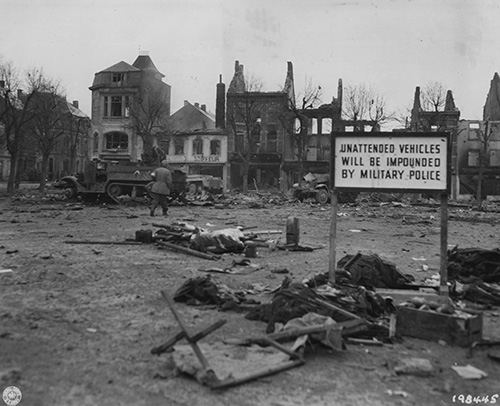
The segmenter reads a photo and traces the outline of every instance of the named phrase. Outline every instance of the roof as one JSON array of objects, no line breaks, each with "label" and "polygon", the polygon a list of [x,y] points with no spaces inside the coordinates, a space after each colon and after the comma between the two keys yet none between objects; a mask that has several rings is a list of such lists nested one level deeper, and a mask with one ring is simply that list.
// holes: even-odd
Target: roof
[{"label": "roof", "polygon": [[205,130],[215,128],[215,119],[214,115],[186,101],[185,100],[184,106],[171,115],[169,119],[171,128],[173,131],[182,132],[187,132],[199,129]]},{"label": "roof", "polygon": [[125,72],[138,71],[142,70],[137,67],[131,65],[123,61],[121,61],[117,63],[99,72],[99,73],[104,72]]},{"label": "roof", "polygon": [[133,67],[134,67],[140,70],[147,70],[155,72],[161,74],[163,78],[165,76],[160,72],[157,69],[149,55],[139,55],[135,61],[134,60]]}]

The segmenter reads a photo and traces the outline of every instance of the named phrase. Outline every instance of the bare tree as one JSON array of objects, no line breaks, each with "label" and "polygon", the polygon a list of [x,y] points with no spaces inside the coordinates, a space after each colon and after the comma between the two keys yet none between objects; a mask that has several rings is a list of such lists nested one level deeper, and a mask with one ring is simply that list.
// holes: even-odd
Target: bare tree
[{"label": "bare tree", "polygon": [[232,104],[228,99],[227,121],[232,130],[235,140],[235,153],[241,161],[242,165],[242,188],[243,193],[248,193],[248,177],[250,164],[251,154],[256,152],[256,148],[257,140],[260,140],[261,130],[261,118],[263,106],[254,95],[262,89],[262,82],[253,77],[244,81],[244,91],[232,94],[228,94],[228,98],[233,97]]},{"label": "bare tree", "polygon": [[69,126],[71,119],[71,114],[67,106],[67,102],[60,89],[59,83],[47,78],[41,70],[33,70],[29,76],[31,87],[37,89],[32,100],[32,108],[33,120],[31,126],[38,151],[41,157],[41,174],[39,190],[44,193],[48,174],[48,166],[50,155],[54,152],[58,142],[65,133]]},{"label": "bare tree", "polygon": [[385,123],[395,118],[395,112],[388,111],[385,98],[374,89],[363,84],[357,85],[348,85],[344,87],[343,114],[347,119],[355,121],[369,120],[374,123],[373,130]]},{"label": "bare tree", "polygon": [[477,131],[478,139],[480,143],[480,148],[479,152],[478,161],[479,168],[477,185],[476,194],[476,200],[478,205],[482,204],[484,191],[483,190],[483,186],[485,169],[489,166],[489,143],[493,136],[493,132],[492,130],[490,120],[485,122],[484,130],[480,127]]},{"label": "bare tree", "polygon": [[[309,117],[305,114],[306,110],[315,108],[321,102],[322,92],[321,86],[313,84],[312,79],[307,79],[303,94],[295,98],[292,94],[288,99],[288,108],[286,113],[280,116],[280,120],[282,125],[286,130],[290,137],[293,149],[297,158],[298,166],[298,174],[299,180],[303,178],[304,174],[304,162],[307,158],[307,153],[309,141],[309,135],[308,131]],[[297,98],[299,101],[297,104]]]},{"label": "bare tree", "polygon": [[70,119],[68,124],[67,133],[69,144],[70,169],[71,173],[77,173],[76,160],[78,151],[78,147],[82,142],[88,134],[88,131],[90,127],[90,121],[87,116],[77,116],[73,115],[72,119]]},{"label": "bare tree", "polygon": [[407,106],[407,107],[394,113],[393,120],[397,122],[398,124],[402,126],[402,128],[409,129],[411,125],[411,110],[412,110],[410,105]]},{"label": "bare tree", "polygon": [[22,83],[21,76],[11,62],[0,63],[0,79],[2,83],[0,90],[0,119],[4,128],[4,141],[10,156],[10,169],[7,187],[8,194],[12,194],[18,187],[17,183],[19,176],[19,165],[20,159],[26,145],[27,128],[34,116],[31,108],[33,99],[37,91],[37,83],[32,81],[28,74],[25,81],[26,90],[22,92]]},{"label": "bare tree", "polygon": [[158,165],[163,157],[158,147],[157,137],[161,134],[168,134],[168,128],[169,106],[166,100],[165,89],[152,83],[147,83],[141,90],[139,94],[135,96],[130,106],[128,106],[131,119],[131,126],[143,141],[144,150],[143,157],[143,163],[154,165]]},{"label": "bare tree", "polygon": [[426,84],[422,91],[422,98],[424,110],[433,111],[440,111],[445,106],[446,98],[446,92],[445,88],[441,82],[433,81]]}]

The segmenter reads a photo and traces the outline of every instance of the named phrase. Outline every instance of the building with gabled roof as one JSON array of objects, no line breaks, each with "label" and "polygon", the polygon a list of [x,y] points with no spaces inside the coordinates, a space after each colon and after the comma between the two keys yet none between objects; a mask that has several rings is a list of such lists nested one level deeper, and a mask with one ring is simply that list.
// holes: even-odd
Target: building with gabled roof
[{"label": "building with gabled roof", "polygon": [[144,54],[137,57],[133,64],[122,61],[96,73],[91,87],[92,95],[92,108],[91,112],[92,130],[92,156],[99,159],[151,163],[151,151],[158,146],[158,134],[165,130],[167,120],[170,115],[171,86],[162,81],[165,75],[158,70],[149,55]]},{"label": "building with gabled roof", "polygon": [[227,187],[228,174],[227,161],[227,135],[224,129],[216,127],[216,117],[206,109],[206,105],[197,103],[193,104],[186,100],[181,108],[170,116],[168,123],[168,135],[163,137],[160,142],[161,149],[166,151],[169,164],[173,169],[179,169],[190,175],[210,175],[223,179],[224,188]]}]

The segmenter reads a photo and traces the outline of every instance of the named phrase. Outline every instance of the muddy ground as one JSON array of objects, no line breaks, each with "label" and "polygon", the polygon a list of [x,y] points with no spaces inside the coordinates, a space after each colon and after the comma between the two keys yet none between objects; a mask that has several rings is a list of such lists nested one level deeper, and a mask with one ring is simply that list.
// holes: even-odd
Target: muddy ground
[{"label": "muddy ground", "polygon": [[[0,268],[13,269],[13,273],[0,274],[0,386],[17,385],[23,393],[22,405],[148,405],[453,405],[453,395],[500,395],[500,365],[487,357],[488,350],[478,350],[469,359],[465,349],[409,338],[399,343],[379,347],[349,346],[342,353],[320,349],[308,354],[304,366],[225,391],[214,392],[185,377],[173,374],[169,355],[153,356],[149,351],[177,331],[176,323],[160,295],[162,289],[172,293],[188,278],[203,275],[197,268],[229,265],[236,256],[227,255],[215,262],[158,249],[153,246],[79,245],[64,244],[68,240],[121,240],[133,238],[136,230],[150,228],[153,221],[145,207],[119,207],[115,205],[86,206],[80,211],[65,202],[13,202],[4,198],[0,203]],[[413,274],[419,282],[439,270],[439,206],[383,206],[363,204],[339,207],[337,255],[372,252],[395,263],[400,271]],[[284,275],[270,273],[272,267],[287,267],[296,281],[328,269],[329,208],[302,203],[257,208],[237,205],[221,209],[210,207],[172,207],[168,221],[185,220],[213,229],[238,225],[283,230],[288,216],[299,217],[302,244],[325,246],[311,253],[278,251],[260,248],[255,262],[268,267],[248,275],[215,275],[215,279],[233,288],[247,287],[254,283],[277,287]],[[498,248],[500,244],[500,214],[473,211],[465,207],[450,207],[449,244],[464,247]],[[246,320],[242,313],[226,312],[178,304],[178,309],[190,327],[207,325],[221,318],[228,319],[227,324],[204,340],[209,343],[232,337],[242,337],[265,332],[266,323]],[[391,368],[397,360],[406,357],[428,358],[437,369],[434,377],[396,376]],[[499,308],[484,311],[484,337],[498,340],[500,336]],[[489,374],[486,379],[471,381],[460,378],[449,366],[471,364]],[[389,393],[398,390],[404,391],[405,396]],[[422,272],[424,263],[429,269]]]}]

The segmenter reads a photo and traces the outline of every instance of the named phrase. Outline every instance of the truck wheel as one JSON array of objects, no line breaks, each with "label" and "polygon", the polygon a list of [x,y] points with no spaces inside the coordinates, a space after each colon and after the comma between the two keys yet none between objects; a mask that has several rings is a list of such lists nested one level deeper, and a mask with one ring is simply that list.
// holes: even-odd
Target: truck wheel
[{"label": "truck wheel", "polygon": [[317,202],[321,204],[325,204],[328,202],[329,198],[329,194],[327,190],[323,189],[319,189],[316,193],[316,194],[315,198]]},{"label": "truck wheel", "polygon": [[63,192],[65,197],[69,200],[75,199],[77,196],[77,191],[76,187],[68,185],[68,187],[64,189],[64,191]]},{"label": "truck wheel", "polygon": [[107,191],[108,195],[109,195],[114,198],[116,198],[122,194],[122,190],[120,185],[116,184],[112,184],[108,186]]}]

